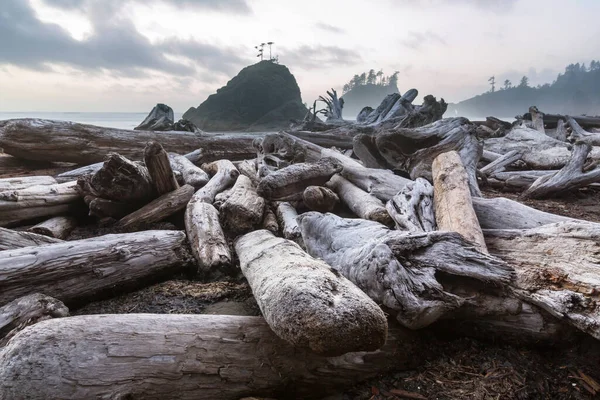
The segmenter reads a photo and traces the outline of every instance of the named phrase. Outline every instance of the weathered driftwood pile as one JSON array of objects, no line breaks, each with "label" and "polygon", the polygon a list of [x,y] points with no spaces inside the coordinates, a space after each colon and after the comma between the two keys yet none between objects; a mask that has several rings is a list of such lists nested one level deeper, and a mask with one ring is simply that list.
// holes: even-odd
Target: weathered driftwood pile
[{"label": "weathered driftwood pile", "polygon": [[[0,122],[0,146],[7,153],[25,160],[93,164],[56,176],[0,179],[0,226],[19,227],[42,221],[28,230],[0,228],[0,376],[0,398],[124,398],[237,399],[248,395],[316,397],[390,369],[403,369],[418,360],[428,340],[416,330],[451,322],[465,334],[548,342],[563,340],[584,333],[600,339],[599,224],[544,213],[505,198],[481,198],[480,184],[525,189],[523,196],[541,197],[599,182],[595,161],[598,132],[584,131],[572,117],[548,131],[535,113],[532,129],[526,121],[510,125],[494,119],[475,124],[464,118],[451,118],[412,128],[375,126],[369,135],[348,124],[344,132],[300,132],[257,135],[215,135],[168,132],[126,131],[42,120],[12,120]],[[155,276],[167,277],[192,267],[201,278],[241,272],[247,280],[264,317],[129,314],[68,317],[67,306],[80,304],[109,289],[129,286]],[[63,241],[80,219],[81,211],[126,232],[73,241]],[[167,218],[180,219],[182,230],[143,230],[147,225]]]}]

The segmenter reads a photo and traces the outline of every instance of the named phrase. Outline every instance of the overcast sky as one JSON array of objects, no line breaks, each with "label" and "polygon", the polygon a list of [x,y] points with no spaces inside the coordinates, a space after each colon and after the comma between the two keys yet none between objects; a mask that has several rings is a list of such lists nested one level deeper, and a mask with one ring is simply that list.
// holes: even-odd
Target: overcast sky
[{"label": "overcast sky", "polygon": [[499,82],[507,78],[516,83],[525,74],[533,85],[552,81],[569,63],[600,59],[600,0],[320,0],[0,0],[0,111],[148,111],[158,102],[168,103],[178,113],[197,105],[236,74],[241,68],[257,61],[254,46],[260,42],[275,41],[274,52],[296,77],[305,102],[311,102],[331,86],[338,89],[355,74],[374,68],[389,74],[399,70],[399,90],[403,92],[414,87],[423,95],[430,94],[456,102],[487,90],[487,78],[494,74]]}]

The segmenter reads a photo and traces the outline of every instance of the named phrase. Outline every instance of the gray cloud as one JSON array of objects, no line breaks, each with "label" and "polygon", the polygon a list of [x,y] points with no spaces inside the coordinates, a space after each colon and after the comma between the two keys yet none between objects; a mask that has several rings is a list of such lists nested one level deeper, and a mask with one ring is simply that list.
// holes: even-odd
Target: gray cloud
[{"label": "gray cloud", "polygon": [[433,44],[434,45],[442,45],[446,47],[447,43],[444,38],[437,34],[431,31],[422,32],[408,31],[408,37],[401,41],[403,45],[414,50],[419,50],[426,46]]},{"label": "gray cloud", "polygon": [[[247,14],[251,13],[251,9],[246,0],[101,0],[103,6],[109,5],[122,7],[127,3],[136,2],[145,4],[154,3],[160,3],[169,4],[178,7],[183,7],[210,10],[233,12],[239,14]],[[83,9],[94,3],[100,3],[95,0],[44,0],[45,3],[51,6],[66,9]]]},{"label": "gray cloud", "polygon": [[440,0],[390,0],[391,3],[395,5],[406,6],[421,7],[430,6],[434,7],[447,6],[455,6],[462,5],[473,6],[481,9],[499,12],[511,10],[519,0]]},{"label": "gray cloud", "polygon": [[[49,64],[61,64],[84,70],[97,71],[107,70],[128,75],[138,74],[145,70],[154,70],[180,76],[191,76],[197,73],[197,66],[204,67],[216,72],[229,74],[246,63],[233,49],[224,49],[213,45],[191,40],[169,39],[153,44],[135,29],[133,23],[126,19],[119,18],[116,11],[120,5],[102,2],[90,5],[89,14],[93,28],[93,35],[82,41],[75,40],[58,24],[44,23],[37,19],[33,10],[28,3],[21,0],[4,0],[0,21],[0,65],[15,65],[20,67],[38,70],[49,70]],[[77,0],[51,0],[67,6],[77,3]],[[185,58],[189,62],[180,62],[169,59],[168,55]]]},{"label": "gray cloud", "polygon": [[340,34],[345,33],[345,30],[336,26],[335,26],[321,22],[317,22],[314,26],[319,29],[332,33]]},{"label": "gray cloud", "polygon": [[280,59],[285,64],[306,69],[322,69],[345,65],[353,65],[361,62],[361,56],[356,51],[335,46],[314,46],[304,45],[294,49],[282,49]]}]

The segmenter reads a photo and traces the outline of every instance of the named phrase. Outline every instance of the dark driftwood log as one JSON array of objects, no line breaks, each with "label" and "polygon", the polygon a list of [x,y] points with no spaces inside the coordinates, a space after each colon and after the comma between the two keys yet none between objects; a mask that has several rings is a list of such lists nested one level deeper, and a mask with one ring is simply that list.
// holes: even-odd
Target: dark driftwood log
[{"label": "dark driftwood log", "polygon": [[196,199],[194,195],[188,203],[185,214],[185,222],[186,230],[191,249],[194,256],[198,262],[198,272],[209,274],[217,272],[223,267],[230,266],[232,259],[231,253],[219,221],[219,214],[213,205]]},{"label": "dark driftwood log", "polygon": [[597,271],[600,260],[600,224],[585,222],[562,222],[526,230],[484,230],[487,245],[490,252],[513,266],[516,272],[516,280],[511,285],[518,296],[540,307],[556,317],[564,320],[572,325],[600,340],[600,276]]},{"label": "dark driftwood log", "polygon": [[77,225],[77,221],[74,217],[70,216],[58,216],[45,221],[30,228],[29,231],[34,233],[59,239],[65,239],[70,233]]},{"label": "dark driftwood log", "polygon": [[220,215],[223,225],[227,230],[236,234],[246,233],[256,228],[262,222],[265,206],[265,200],[257,194],[256,189],[249,178],[241,174],[236,181],[227,200],[220,207]]},{"label": "dark driftwood log", "polygon": [[461,306],[466,299],[449,292],[438,282],[436,274],[441,272],[457,279],[465,278],[466,283],[473,279],[485,283],[500,285],[509,283],[513,275],[512,269],[501,260],[478,251],[458,233],[448,232],[407,233],[391,230],[376,222],[359,219],[344,219],[332,214],[309,212],[299,216],[298,220],[307,251],[314,257],[322,259],[349,279],[373,299],[396,313],[396,317],[403,325],[412,329],[422,328],[432,323],[448,312]]},{"label": "dark driftwood log", "polygon": [[342,170],[342,166],[340,162],[332,158],[324,158],[314,163],[304,163],[294,164],[279,170],[273,172],[261,180],[257,190],[258,194],[268,200],[289,201],[302,199],[302,195],[306,187],[324,185],[335,174]]},{"label": "dark driftwood log", "polygon": [[279,225],[277,219],[277,218],[270,205],[265,208],[264,218],[262,224],[262,228],[267,230],[277,235],[279,232]]},{"label": "dark driftwood log", "polygon": [[145,231],[136,233],[107,235],[93,238],[4,251],[0,252],[0,305],[31,293],[40,292],[56,298],[66,303],[91,297],[101,291],[119,285],[133,284],[143,278],[162,273],[179,271],[191,261],[185,245],[185,233],[180,231]]},{"label": "dark driftwood log", "polygon": [[336,208],[340,201],[338,196],[331,189],[320,186],[309,186],[304,191],[302,198],[304,205],[310,210],[322,212],[331,212]]},{"label": "dark driftwood log", "polygon": [[[572,118],[574,118],[578,124],[584,127],[591,128],[600,128],[600,117],[582,116],[576,116]],[[561,120],[566,121],[568,117],[564,115],[552,114],[548,114],[542,113],[543,115],[545,125],[550,128],[556,127],[558,122]],[[532,118],[530,114],[525,114],[521,117],[526,120],[531,120]]]},{"label": "dark driftwood log", "polygon": [[167,152],[163,148],[158,142],[151,141],[146,146],[144,150],[144,161],[150,175],[155,191],[159,196],[177,189],[179,186],[173,173]]},{"label": "dark driftwood log", "polygon": [[347,279],[333,272],[325,262],[313,258],[306,253],[294,242],[276,237],[267,230],[258,230],[245,235],[235,241],[235,250],[239,257],[241,269],[249,284],[265,319],[273,331],[280,337],[293,345],[309,349],[318,354],[334,356],[354,351],[373,351],[381,347],[386,341],[387,320],[379,306]]},{"label": "dark driftwood log", "polygon": [[223,158],[234,160],[251,158],[255,153],[252,143],[256,136],[255,134],[246,134],[200,135],[189,132],[161,132],[122,130],[68,122],[33,119],[18,119],[9,121],[0,127],[0,147],[8,154],[28,160],[71,162],[83,165],[103,161],[109,153],[118,153],[130,159],[139,160],[143,158],[143,147],[139,145],[151,141],[160,142],[167,151],[182,154],[186,154],[200,148],[202,149],[201,154],[191,161],[195,163],[208,162]]},{"label": "dark driftwood log", "polygon": [[[453,150],[458,151],[469,178],[469,185],[472,195],[481,196],[476,177],[477,167],[482,151],[482,147],[476,136],[476,126],[472,124],[465,118],[448,118],[422,127],[413,129],[403,128],[384,131],[372,138],[360,135],[355,137],[354,150],[358,157],[365,162],[364,154],[368,153],[376,162],[380,167],[391,166],[395,169],[407,172],[412,178],[423,177],[431,181],[431,165],[433,161],[439,154]],[[367,162],[365,166],[370,166]]]},{"label": "dark driftwood log", "polygon": [[386,209],[394,221],[397,230],[406,230],[410,232],[426,232],[436,230],[436,222],[434,208],[434,188],[428,181],[422,178],[417,178],[414,182],[410,181],[399,193],[386,203]]},{"label": "dark driftwood log", "polygon": [[537,179],[522,195],[525,198],[544,198],[559,193],[580,188],[600,181],[600,169],[595,166],[589,171],[585,170],[586,159],[592,148],[590,144],[582,142],[578,142],[574,146],[571,158],[568,162],[562,169],[555,173],[543,176]]},{"label": "dark driftwood log", "polygon": [[119,222],[120,227],[127,229],[144,224],[150,224],[161,221],[181,210],[185,209],[188,203],[192,197],[195,189],[189,185],[185,185],[175,190],[167,193],[128,215],[122,218]]},{"label": "dark driftwood log", "polygon": [[335,174],[327,184],[328,187],[338,194],[341,201],[355,214],[361,218],[379,222],[385,225],[393,226],[393,222],[384,205],[380,200],[359,188],[344,178]]},{"label": "dark driftwood log", "polygon": [[0,349],[18,332],[27,326],[34,324],[47,319],[64,317],[68,316],[69,312],[68,308],[60,301],[51,297],[39,293],[35,293],[16,299],[0,308]]},{"label": "dark driftwood log", "polygon": [[47,244],[63,242],[62,240],[29,232],[16,231],[0,227],[0,251],[31,246],[37,246]]},{"label": "dark driftwood log", "polygon": [[292,399],[313,399],[348,388],[357,382],[391,370],[414,368],[422,351],[421,338],[401,328],[390,328],[387,341],[381,350],[371,353],[350,353],[343,356],[327,358],[313,354],[309,350],[296,349],[274,334],[262,317],[207,315],[172,315],[128,314],[124,315],[90,315],[41,322],[20,332],[0,353],[0,391],[6,398],[28,398],[34,400],[69,398],[83,399],[128,397],[161,400],[172,398],[184,400],[234,400],[253,395]]},{"label": "dark driftwood log", "polygon": [[152,184],[150,175],[146,167],[138,163],[131,161],[119,154],[111,153],[108,157],[101,169],[91,176],[84,176],[77,181],[80,192],[84,195],[89,195],[119,202],[144,203],[151,200],[155,197],[155,191]]},{"label": "dark driftwood log", "polygon": [[139,203],[119,202],[114,201],[88,195],[84,199],[89,209],[89,215],[98,217],[100,219],[108,218],[117,219],[117,220],[135,211],[140,205]]},{"label": "dark driftwood log", "polygon": [[204,168],[208,172],[213,176],[206,185],[195,193],[193,197],[194,201],[198,201],[212,204],[217,194],[230,187],[233,186],[239,175],[239,171],[235,167],[230,160],[219,160],[206,165]]},{"label": "dark driftwood log", "polygon": [[363,190],[383,201],[388,201],[400,191],[404,186],[412,181],[394,174],[392,171],[385,169],[367,168],[363,166],[357,161],[334,150],[328,149],[322,149],[321,154],[325,157],[331,157],[336,159],[341,162],[343,169],[339,174]]},{"label": "dark driftwood log", "polygon": [[483,252],[487,252],[482,232],[475,212],[472,205],[472,198],[469,188],[467,172],[463,166],[459,155],[455,150],[438,155],[433,162],[432,167],[434,194],[435,218],[439,230],[457,232]]},{"label": "dark driftwood log", "polygon": [[[58,183],[54,177],[48,176],[27,176],[23,177],[18,177],[4,178],[0,179],[0,192],[8,191],[13,190],[17,190],[26,189],[33,186],[54,185]],[[5,171],[0,169],[4,173]]]},{"label": "dark driftwood log", "polygon": [[169,159],[172,169],[181,173],[184,183],[192,186],[197,189],[203,187],[210,179],[207,173],[195,165],[186,157],[173,153],[169,153]]}]

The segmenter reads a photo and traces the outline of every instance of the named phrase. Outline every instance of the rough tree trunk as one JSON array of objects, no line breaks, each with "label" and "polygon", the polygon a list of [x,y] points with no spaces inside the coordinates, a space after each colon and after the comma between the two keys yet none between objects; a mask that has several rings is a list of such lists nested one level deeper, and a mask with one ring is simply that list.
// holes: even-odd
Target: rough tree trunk
[{"label": "rough tree trunk", "polygon": [[117,286],[136,283],[145,277],[167,272],[176,272],[189,263],[190,259],[185,246],[185,233],[180,231],[146,231],[136,233],[107,235],[88,239],[51,244],[35,247],[28,247],[0,252],[0,305],[25,295],[40,292],[56,298],[66,303],[92,297],[103,290]]},{"label": "rough tree trunk", "polygon": [[37,246],[54,243],[59,243],[63,240],[28,232],[16,231],[0,227],[0,251],[31,246]]},{"label": "rough tree trunk", "polygon": [[58,216],[45,221],[30,228],[29,231],[34,233],[59,239],[66,239],[70,233],[77,225],[77,220],[71,216]]},{"label": "rough tree trunk", "polygon": [[301,349],[296,349],[276,336],[261,317],[206,315],[172,315],[128,314],[124,315],[90,315],[41,322],[20,332],[0,353],[0,392],[8,398],[27,398],[33,400],[65,398],[124,398],[200,400],[236,400],[250,395],[308,399],[321,397],[392,369],[400,370],[415,367],[421,341],[416,335],[399,328],[390,328],[387,342],[381,350],[371,353],[350,353],[343,356],[326,358]]},{"label": "rough tree trunk", "polygon": [[177,189],[179,186],[173,173],[167,152],[163,148],[158,142],[152,141],[146,145],[144,152],[144,162],[149,174],[156,193],[160,196]]},{"label": "rough tree trunk", "polygon": [[412,232],[427,232],[436,230],[436,220],[434,210],[434,188],[428,181],[422,178],[417,178],[414,182],[410,181],[399,193],[386,203],[386,209],[394,221],[396,229]]},{"label": "rough tree trunk", "polygon": [[439,230],[459,232],[465,239],[471,242],[482,252],[487,253],[484,238],[475,212],[473,208],[471,194],[469,190],[467,174],[458,153],[452,151],[438,155],[433,162],[432,167],[434,194],[435,216],[437,224]]},{"label": "rough tree trunk", "polygon": [[379,306],[347,279],[333,272],[325,262],[313,258],[306,253],[294,242],[276,237],[267,230],[258,230],[245,235],[235,241],[235,250],[239,257],[241,269],[249,284],[265,319],[273,331],[280,337],[295,346],[310,349],[319,355],[336,356],[355,351],[373,351],[381,347],[386,341],[387,320]]},{"label": "rough tree trunk", "polygon": [[460,307],[467,299],[446,291],[436,278],[438,272],[453,276],[458,280],[463,277],[494,285],[503,286],[511,281],[513,274],[512,269],[501,260],[478,251],[458,233],[448,232],[407,233],[391,230],[376,222],[357,219],[344,219],[332,214],[309,212],[297,217],[308,253],[314,257],[322,259],[353,282],[374,300],[396,313],[396,318],[405,326],[412,329],[422,328],[434,322],[445,314]]}]

